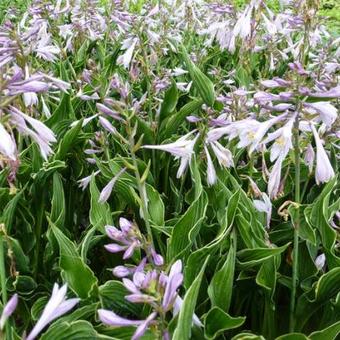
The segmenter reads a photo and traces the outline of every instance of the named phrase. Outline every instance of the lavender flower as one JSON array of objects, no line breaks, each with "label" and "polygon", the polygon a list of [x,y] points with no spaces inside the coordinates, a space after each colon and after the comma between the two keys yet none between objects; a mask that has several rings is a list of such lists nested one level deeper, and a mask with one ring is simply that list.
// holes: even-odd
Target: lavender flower
[{"label": "lavender flower", "polygon": [[198,134],[192,139],[188,138],[196,132],[194,130],[178,139],[177,141],[172,143],[160,145],[145,145],[142,147],[150,149],[162,150],[170,153],[175,156],[175,159],[180,159],[180,166],[177,173],[177,178],[181,177],[187,168],[190,162],[193,152],[194,146],[200,134]]},{"label": "lavender flower", "polygon": [[39,319],[34,327],[25,340],[31,340],[35,339],[42,330],[51,322],[62,315],[66,313],[70,310],[78,303],[80,299],[76,298],[66,299],[67,288],[67,284],[63,285],[60,289],[57,283],[55,283],[53,288],[52,295],[45,307]]},{"label": "lavender flower", "polygon": [[17,149],[16,146],[15,142],[12,136],[5,130],[4,126],[0,123],[0,153],[12,160],[16,160]]},{"label": "lavender flower", "polygon": [[262,193],[262,200],[254,200],[253,203],[256,209],[261,212],[265,212],[266,214],[266,227],[269,228],[270,226],[271,217],[272,213],[272,204],[269,198],[266,193]]},{"label": "lavender flower", "polygon": [[122,168],[109,182],[104,188],[100,194],[100,196],[98,202],[101,203],[105,203],[108,199],[110,196],[114,186],[116,182],[119,178],[126,170],[126,168]]},{"label": "lavender flower", "polygon": [[313,124],[311,126],[314,137],[316,145],[316,166],[315,175],[316,183],[318,184],[327,182],[335,176],[335,174],[331,164],[325,150],[323,146],[320,138]]},{"label": "lavender flower", "polygon": [[16,294],[14,294],[4,307],[0,318],[0,330],[3,330],[8,319],[13,313],[15,310],[17,306],[18,302],[18,295]]},{"label": "lavender flower", "polygon": [[159,272],[155,270],[148,271],[146,272],[142,270],[135,271],[132,280],[123,277],[123,284],[130,293],[124,298],[133,303],[144,303],[148,304],[153,308],[153,312],[144,320],[131,320],[123,318],[114,313],[114,312],[102,309],[98,310],[100,320],[105,324],[112,326],[138,326],[132,338],[133,339],[139,339],[145,332],[151,324],[157,325],[158,322],[157,317],[159,313],[165,314],[167,312],[174,309],[176,303],[176,314],[179,310],[178,297],[177,291],[183,281],[182,266],[181,260],[177,260],[171,267],[169,275],[163,272]]}]

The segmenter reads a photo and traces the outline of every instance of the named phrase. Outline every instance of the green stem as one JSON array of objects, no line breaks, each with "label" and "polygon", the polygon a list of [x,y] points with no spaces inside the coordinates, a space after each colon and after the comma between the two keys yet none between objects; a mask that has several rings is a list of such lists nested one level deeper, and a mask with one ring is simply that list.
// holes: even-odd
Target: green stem
[{"label": "green stem", "polygon": [[149,220],[149,214],[147,206],[148,206],[148,200],[146,190],[145,181],[142,181],[141,178],[138,168],[138,165],[134,149],[135,147],[134,141],[134,137],[132,136],[131,135],[130,140],[131,156],[133,164],[135,175],[137,182],[140,197],[141,201],[141,207],[145,224],[152,246],[154,245],[153,242],[153,237],[151,227]]},{"label": "green stem", "polygon": [[40,246],[41,242],[42,226],[44,211],[44,201],[42,197],[37,205],[38,207],[37,211],[38,213],[36,224],[36,244],[34,258],[33,267],[34,277],[36,280],[38,272],[39,268],[39,262]]},{"label": "green stem", "polygon": [[293,262],[292,275],[292,286],[290,306],[290,310],[289,331],[293,333],[295,326],[295,314],[296,296],[296,292],[298,277],[298,270],[299,238],[300,216],[299,203],[300,205],[300,159],[299,136],[299,118],[297,114],[294,125],[294,143],[295,165],[295,201],[297,204],[297,212],[296,219],[293,224],[294,226]]},{"label": "green stem", "polygon": [[[3,233],[1,230],[0,239],[0,273],[1,279],[0,277],[1,282],[1,286],[2,300],[3,305],[5,305],[7,303],[7,299],[6,280],[6,276],[5,261],[4,246],[4,242]],[[3,224],[2,227],[3,228],[4,228]]]}]

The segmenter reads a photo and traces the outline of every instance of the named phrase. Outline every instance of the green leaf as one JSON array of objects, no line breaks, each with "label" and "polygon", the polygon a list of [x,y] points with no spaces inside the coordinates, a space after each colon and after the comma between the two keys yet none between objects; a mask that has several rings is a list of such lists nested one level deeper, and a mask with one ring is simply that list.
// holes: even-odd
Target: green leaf
[{"label": "green leaf", "polygon": [[197,89],[202,99],[208,106],[212,107],[215,101],[215,96],[214,85],[212,81],[191,61],[186,50],[182,44],[181,49],[181,53],[180,55],[183,59],[188,70],[194,85]]},{"label": "green leaf", "polygon": [[90,221],[93,226],[102,233],[105,233],[105,225],[112,225],[113,223],[111,215],[109,206],[107,202],[101,203],[98,202],[100,195],[100,193],[96,185],[95,176],[92,176],[90,184],[91,201],[90,216]]},{"label": "green leaf", "polygon": [[205,268],[208,262],[209,257],[207,257],[198,275],[186,293],[184,297],[183,303],[179,313],[177,326],[173,335],[173,340],[189,340],[190,338],[192,323],[192,321],[198,296],[201,283]]},{"label": "green leaf", "polygon": [[287,334],[277,337],[276,340],[309,340],[309,338],[305,335],[301,333],[289,333],[291,334]]},{"label": "green leaf", "polygon": [[65,220],[65,201],[63,185],[61,176],[59,173],[55,172],[53,175],[53,195],[51,205],[51,214],[50,218],[53,223],[59,228],[63,228]]},{"label": "green leaf", "polygon": [[336,239],[336,232],[330,225],[329,221],[331,217],[332,212],[330,208],[330,197],[336,185],[336,177],[329,182],[325,185],[321,193],[317,198],[316,201],[305,209],[305,216],[308,223],[318,230],[321,236],[322,244],[325,249],[326,259],[327,257],[327,263],[329,268],[334,268],[340,266],[340,258],[336,255],[334,250]]},{"label": "green leaf", "polygon": [[104,336],[97,333],[91,324],[88,321],[81,320],[73,322],[69,323],[70,322],[54,323],[40,338],[40,340],[48,340],[52,339],[65,340],[70,340],[70,339],[74,340],[107,339],[114,339],[116,338],[108,337]]},{"label": "green leaf", "polygon": [[190,206],[185,213],[174,226],[172,234],[169,241],[168,255],[168,259],[172,260],[181,256],[183,252],[190,248],[191,245],[195,238],[204,219],[208,203],[207,195],[204,191]]},{"label": "green leaf", "polygon": [[315,288],[315,301],[325,301],[335,296],[340,290],[340,267],[336,268],[334,268],[320,277]]},{"label": "green leaf", "polygon": [[213,307],[208,313],[205,319],[205,337],[208,339],[215,339],[219,335],[224,332],[228,330],[240,327],[245,321],[246,317],[232,317],[221,309],[217,307]]},{"label": "green leaf", "polygon": [[133,315],[137,316],[141,313],[142,305],[135,304],[131,303],[125,299],[125,295],[129,295],[129,291],[125,287],[122,282],[113,280],[109,280],[104,284],[99,287],[99,296],[102,308],[116,311],[120,315]]},{"label": "green leaf", "polygon": [[159,122],[161,123],[164,119],[165,118],[175,110],[178,100],[178,92],[177,88],[176,83],[175,81],[172,81],[172,83],[165,93],[163,102],[161,108],[159,118]]},{"label": "green leaf", "polygon": [[55,156],[55,160],[64,160],[67,154],[74,145],[82,128],[83,121],[82,118],[79,122],[68,131],[66,133],[61,140],[59,144],[58,150]]},{"label": "green leaf", "polygon": [[229,308],[231,301],[233,287],[236,252],[236,236],[232,234],[232,237],[228,255],[221,269],[215,273],[210,284],[208,288],[208,294],[211,300],[212,306],[216,306],[227,312]]},{"label": "green leaf", "polygon": [[203,103],[202,99],[193,99],[192,101],[186,104],[176,113],[171,115],[168,119],[164,120],[160,128],[161,141],[165,140],[171,136],[176,132],[187,116],[191,115],[201,107]]},{"label": "green leaf", "polygon": [[149,198],[148,205],[148,209],[150,217],[152,223],[159,226],[163,226],[164,224],[164,215],[165,211],[164,204],[160,195],[158,191],[152,186],[148,184],[146,184],[146,189],[148,200]]},{"label": "green leaf", "polygon": [[248,333],[244,332],[246,333],[241,333],[233,337],[231,340],[264,340],[266,339],[262,336],[257,335],[250,333]]},{"label": "green leaf", "polygon": [[332,325],[322,330],[314,332],[309,335],[309,338],[312,340],[321,340],[330,339],[328,340],[336,339],[336,338],[340,332],[340,320]]},{"label": "green leaf", "polygon": [[79,255],[76,248],[75,244],[71,241],[50,221],[50,225],[59,245],[60,253],[59,265],[62,271],[62,275],[64,279],[69,285],[70,287],[80,298],[85,299],[94,294],[97,290],[97,279],[91,269],[87,266]]},{"label": "green leaf", "polygon": [[291,217],[291,220],[294,227],[295,225],[295,221],[297,221],[298,217],[299,213],[300,214],[299,223],[300,221],[299,230],[299,236],[303,239],[310,242],[311,244],[316,245],[316,238],[315,231],[312,227],[308,222],[308,219],[302,217],[306,215],[306,213],[302,206],[301,205],[298,209],[295,205],[291,204],[288,209],[288,211]]},{"label": "green leaf", "polygon": [[241,269],[247,269],[257,265],[260,264],[273,256],[278,255],[285,251],[289,245],[289,243],[285,245],[280,247],[272,248],[263,248],[245,249],[238,252],[237,255],[238,264]]}]

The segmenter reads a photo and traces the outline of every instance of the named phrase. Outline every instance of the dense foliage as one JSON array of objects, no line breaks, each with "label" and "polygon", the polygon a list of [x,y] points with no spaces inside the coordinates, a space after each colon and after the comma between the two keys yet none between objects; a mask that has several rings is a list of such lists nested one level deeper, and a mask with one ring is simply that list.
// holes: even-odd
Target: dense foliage
[{"label": "dense foliage", "polygon": [[0,337],[4,339],[177,339],[335,339],[340,332],[340,206],[338,177],[340,138],[338,110],[340,39],[334,31],[328,32],[325,18],[320,16],[318,0],[274,1],[252,0],[244,4],[221,1],[155,1],[35,0],[27,7],[16,5],[2,9],[0,32],[0,268],[1,300]]}]

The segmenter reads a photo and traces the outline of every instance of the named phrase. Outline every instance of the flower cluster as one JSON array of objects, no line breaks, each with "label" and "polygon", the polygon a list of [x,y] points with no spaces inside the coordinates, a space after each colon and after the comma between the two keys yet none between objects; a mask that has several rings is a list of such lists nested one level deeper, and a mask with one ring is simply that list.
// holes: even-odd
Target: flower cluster
[{"label": "flower cluster", "polygon": [[[113,226],[106,226],[107,235],[116,242],[105,246],[106,250],[113,253],[119,252],[123,252],[123,259],[126,260],[132,257],[133,253],[138,249],[143,249],[146,255],[137,266],[130,267],[124,266],[119,266],[113,269],[114,275],[122,278],[122,281],[129,294],[124,297],[129,302],[149,305],[151,309],[150,315],[144,320],[132,320],[121,317],[112,311],[103,309],[98,309],[98,314],[101,321],[105,324],[111,326],[136,326],[137,328],[132,339],[139,339],[151,325],[155,326],[157,332],[162,330],[162,337],[169,340],[169,335],[166,329],[166,315],[170,310],[174,316],[178,314],[183,301],[178,294],[178,290],[183,282],[182,265],[181,260],[177,260],[171,267],[168,273],[160,269],[164,264],[163,256],[156,253],[152,246],[148,245],[146,241],[135,224],[124,218],[120,218],[119,223],[119,229]],[[194,323],[200,326],[201,324],[196,314],[193,319]]]}]

